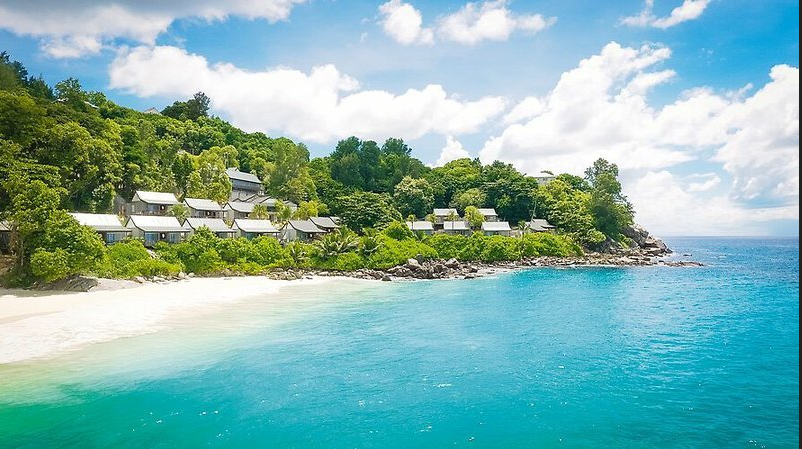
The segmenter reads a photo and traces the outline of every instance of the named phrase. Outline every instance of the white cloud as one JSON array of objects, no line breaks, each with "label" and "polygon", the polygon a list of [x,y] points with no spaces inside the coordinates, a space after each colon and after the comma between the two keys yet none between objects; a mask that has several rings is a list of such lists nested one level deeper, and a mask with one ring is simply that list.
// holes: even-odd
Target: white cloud
[{"label": "white cloud", "polygon": [[323,143],[352,135],[375,139],[397,136],[410,140],[429,134],[457,135],[474,132],[490,119],[500,114],[507,105],[502,97],[486,97],[473,101],[466,101],[446,93],[442,86],[434,84],[397,94],[379,90],[360,90],[356,80],[342,73],[333,65],[317,66],[309,73],[287,68],[274,68],[261,71],[247,71],[226,63],[210,65],[204,57],[171,46],[143,47],[121,51],[111,65],[109,71],[111,86],[143,97],[156,96],[187,97],[200,89],[211,97],[213,110],[226,115],[235,125],[250,131],[278,131],[306,140]]},{"label": "white cloud", "polygon": [[287,19],[294,5],[305,0],[232,0],[224,2],[209,0],[180,0],[162,1],[113,0],[108,2],[99,2],[92,0],[27,0],[0,2],[0,28],[21,35],[42,38],[42,48],[50,57],[67,58],[84,56],[98,53],[102,47],[119,37],[141,43],[153,44],[157,36],[166,30],[174,20],[185,18],[197,18],[209,21],[222,20],[230,16],[238,16],[250,19],[265,19],[272,22]]},{"label": "white cloud", "polygon": [[672,10],[668,17],[656,17],[653,13],[654,0],[646,0],[643,9],[638,15],[626,17],[621,20],[622,24],[626,25],[644,27],[649,26],[657,28],[666,29],[684,22],[700,17],[710,2],[710,0],[684,0],[682,4]]},{"label": "white cloud", "polygon": [[438,35],[441,39],[458,43],[472,45],[485,40],[504,41],[516,30],[535,33],[549,27],[556,22],[556,18],[544,18],[541,14],[527,15],[516,15],[508,9],[506,0],[498,0],[481,3],[468,3],[455,13],[441,18],[437,26]]},{"label": "white cloud", "polygon": [[381,22],[385,33],[399,43],[405,45],[419,44],[430,45],[434,44],[433,33],[431,29],[422,27],[423,20],[421,12],[411,5],[400,0],[391,0],[379,6],[379,11],[382,18]]},{"label": "white cloud", "polygon": [[[649,105],[648,97],[649,89],[672,81],[675,74],[672,70],[655,68],[670,57],[670,49],[657,46],[626,48],[611,42],[600,53],[580,62],[578,67],[562,74],[555,87],[536,101],[530,97],[518,104],[503,120],[509,125],[498,135],[489,139],[479,153],[484,163],[499,159],[507,161],[530,173],[546,170],[579,173],[600,156],[619,164],[627,181],[637,179],[647,173],[670,173],[665,170],[680,163],[698,160],[721,169],[715,176],[682,187],[675,179],[676,189],[689,196],[721,192],[722,173],[733,181],[715,201],[720,209],[762,210],[761,215],[771,219],[774,210],[799,210],[799,68],[782,65],[772,68],[769,82],[748,97],[748,89],[719,93],[707,88],[690,89],[684,92],[674,101],[660,108]],[[660,196],[656,187],[653,197],[637,191],[642,204],[663,204],[673,200]]]},{"label": "white cloud", "polygon": [[[507,8],[507,0],[495,0],[482,3],[467,3],[458,11],[440,18],[436,25],[436,34],[440,40],[473,45],[485,40],[504,41],[508,40],[511,34],[516,31],[535,33],[547,28],[556,22],[556,17],[547,18],[539,14],[523,15],[515,14]],[[408,3],[398,0],[390,0],[379,7],[382,25],[385,33],[399,43],[406,45],[420,44],[433,45],[435,33],[431,28],[423,27],[423,18],[421,12]]]},{"label": "white cloud", "polygon": [[445,147],[442,149],[439,157],[433,166],[442,166],[451,161],[463,158],[470,158],[469,152],[463,148],[462,144],[452,136],[447,136]]},{"label": "white cloud", "polygon": [[683,189],[680,182],[669,171],[647,171],[640,178],[625,186],[625,190],[636,211],[635,220],[657,235],[761,235],[766,234],[766,223],[776,220],[799,218],[799,205],[795,204],[780,207],[746,208],[725,195],[700,194],[689,189]]},{"label": "white cloud", "polygon": [[714,173],[707,173],[693,176],[693,178],[700,179],[700,181],[692,182],[687,186],[687,191],[692,192],[704,192],[709,191],[713,189],[718,186],[721,182],[721,178]]}]

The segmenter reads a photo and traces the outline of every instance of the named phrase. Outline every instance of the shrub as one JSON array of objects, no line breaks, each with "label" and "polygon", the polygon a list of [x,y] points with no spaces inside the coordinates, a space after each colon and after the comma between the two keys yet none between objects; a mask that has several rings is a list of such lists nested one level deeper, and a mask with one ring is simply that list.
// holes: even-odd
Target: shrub
[{"label": "shrub", "polygon": [[272,266],[277,264],[287,257],[286,250],[280,244],[277,239],[272,237],[262,236],[251,241],[251,248],[247,261],[257,263],[263,266]]},{"label": "shrub", "polygon": [[520,241],[514,238],[496,235],[498,236],[492,236],[482,237],[482,248],[478,258],[483,262],[488,263],[502,261],[510,261],[519,259],[521,254],[520,247]]},{"label": "shrub", "polygon": [[561,256],[582,255],[582,249],[568,236],[545,233],[533,233],[522,236],[523,246],[523,255],[526,257],[551,256]]},{"label": "shrub", "polygon": [[65,278],[70,274],[68,263],[68,256],[66,251],[60,248],[56,248],[52,251],[48,251],[38,247],[33,254],[30,261],[32,273],[37,277],[47,282],[50,282]]},{"label": "shrub", "polygon": [[365,268],[366,262],[359,254],[352,252],[337,255],[329,261],[331,264],[331,269],[339,271],[352,271]]},{"label": "shrub", "polygon": [[387,226],[383,231],[383,234],[393,239],[401,241],[402,240],[414,237],[413,233],[405,223],[398,221],[394,221]]},{"label": "shrub", "polygon": [[132,263],[130,267],[131,272],[136,273],[137,276],[174,276],[183,270],[182,264],[171,263],[164,260],[156,259],[152,259],[139,260]]},{"label": "shrub", "polygon": [[427,240],[427,244],[436,250],[438,257],[444,259],[459,258],[462,251],[467,243],[467,238],[460,235],[436,234]]},{"label": "shrub", "polygon": [[382,242],[381,246],[368,258],[368,266],[380,269],[386,269],[404,263],[410,258],[414,258],[420,256],[425,259],[432,259],[438,257],[437,252],[431,247],[423,243],[413,239],[407,239],[399,241],[391,238],[385,237]]}]

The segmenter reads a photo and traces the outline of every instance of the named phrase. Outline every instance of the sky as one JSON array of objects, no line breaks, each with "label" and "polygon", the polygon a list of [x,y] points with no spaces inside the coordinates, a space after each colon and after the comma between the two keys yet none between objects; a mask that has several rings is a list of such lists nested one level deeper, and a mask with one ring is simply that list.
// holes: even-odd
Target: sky
[{"label": "sky", "polygon": [[71,76],[79,79],[85,89],[102,91],[119,104],[138,109],[161,108],[201,90],[211,97],[211,112],[244,129],[305,142],[314,157],[331,153],[338,140],[352,135],[381,142],[388,137],[402,137],[413,149],[413,155],[433,166],[464,157],[506,161],[532,176],[544,170],[580,174],[601,156],[619,165],[625,192],[636,209],[636,221],[657,235],[799,235],[799,1],[707,0],[640,0],[609,2],[569,0],[475,2],[403,0],[378,1],[310,0],[143,0],[0,0],[0,48],[52,84]]}]

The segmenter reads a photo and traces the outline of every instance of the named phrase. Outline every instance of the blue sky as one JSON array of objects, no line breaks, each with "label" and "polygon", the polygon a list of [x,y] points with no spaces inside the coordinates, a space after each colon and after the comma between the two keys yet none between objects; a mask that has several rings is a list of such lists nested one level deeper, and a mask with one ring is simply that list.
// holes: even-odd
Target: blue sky
[{"label": "blue sky", "polygon": [[578,1],[424,1],[234,0],[222,6],[215,2],[178,0],[165,5],[143,5],[136,1],[38,0],[23,2],[0,0],[0,47],[51,83],[74,75],[89,90],[102,90],[118,103],[138,109],[160,108],[199,89],[211,94],[214,113],[246,129],[287,136],[305,142],[315,156],[329,153],[338,139],[352,134],[380,140],[393,135],[409,141],[417,156],[429,164],[464,156],[506,160],[533,174],[544,169],[577,172],[598,156],[617,162],[640,221],[661,234],[798,234],[798,127],[799,5],[796,1],[672,0],[606,2]]}]

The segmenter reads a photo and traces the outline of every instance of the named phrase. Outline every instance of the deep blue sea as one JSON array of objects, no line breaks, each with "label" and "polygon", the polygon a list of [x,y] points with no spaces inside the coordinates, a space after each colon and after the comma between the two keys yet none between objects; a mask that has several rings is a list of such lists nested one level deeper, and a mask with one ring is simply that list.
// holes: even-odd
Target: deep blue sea
[{"label": "deep blue sea", "polygon": [[707,264],[699,269],[667,267],[540,269],[508,273],[485,279],[394,283],[361,283],[341,288],[313,287],[294,291],[316,300],[276,310],[255,298],[195,324],[93,346],[52,360],[0,366],[0,447],[91,447],[438,448],[443,447],[564,448],[797,448],[799,441],[799,239],[719,238],[674,238],[667,241],[678,254]]}]

